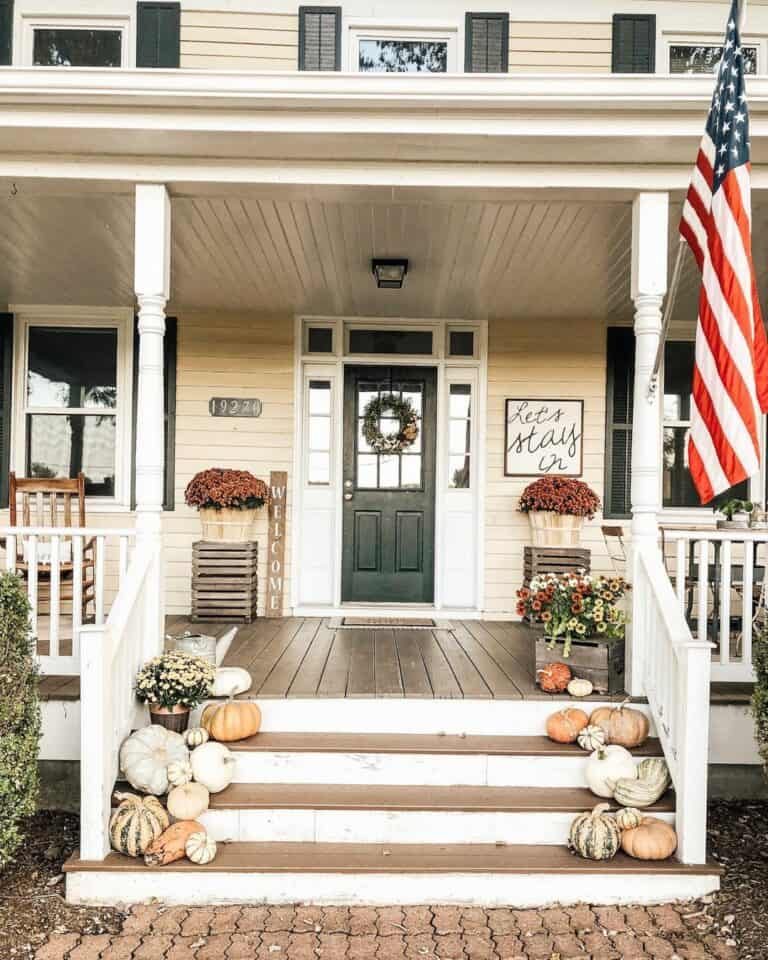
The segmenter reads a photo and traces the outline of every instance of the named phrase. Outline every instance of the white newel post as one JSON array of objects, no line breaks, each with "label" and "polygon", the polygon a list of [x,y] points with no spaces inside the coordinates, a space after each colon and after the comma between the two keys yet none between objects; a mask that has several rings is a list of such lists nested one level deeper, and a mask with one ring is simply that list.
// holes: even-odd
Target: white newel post
[{"label": "white newel post", "polygon": [[162,521],[164,472],[164,355],[165,309],[170,292],[171,205],[166,187],[161,184],[141,184],[136,186],[135,205],[135,288],[138,310],[139,352],[136,429],[136,511],[137,545],[149,546],[155,558],[154,580],[156,588],[146,600],[146,655],[153,656],[161,651],[164,637],[164,594],[161,525]]},{"label": "white newel post", "polygon": [[[641,193],[636,196],[633,205],[631,293],[635,308],[635,364],[631,472],[631,579],[637,582],[634,572],[638,551],[648,546],[655,547],[658,541],[658,514],[660,506],[662,441],[659,390],[649,390],[662,329],[662,308],[667,286],[668,254],[669,198],[667,193]],[[642,695],[642,668],[647,641],[643,634],[643,614],[647,604],[639,589],[632,592],[632,620],[629,633],[628,692],[636,696]]]}]

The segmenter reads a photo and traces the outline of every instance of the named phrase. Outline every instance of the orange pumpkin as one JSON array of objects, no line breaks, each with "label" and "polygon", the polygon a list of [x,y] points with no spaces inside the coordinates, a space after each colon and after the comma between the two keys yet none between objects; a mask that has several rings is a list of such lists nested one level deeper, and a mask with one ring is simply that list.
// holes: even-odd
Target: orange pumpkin
[{"label": "orange pumpkin", "polygon": [[644,817],[638,826],[622,831],[621,840],[622,849],[631,857],[642,860],[664,860],[670,858],[677,848],[677,836],[673,826],[655,817]]},{"label": "orange pumpkin", "polygon": [[177,822],[168,828],[158,837],[154,841],[145,852],[144,858],[147,866],[163,866],[186,857],[185,846],[187,841],[191,835],[204,829],[198,822],[186,820]]},{"label": "orange pumpkin", "polygon": [[588,725],[589,721],[586,713],[579,709],[567,707],[553,714],[547,719],[546,730],[548,738],[558,743],[571,743],[575,742],[580,732]]},{"label": "orange pumpkin", "polygon": [[561,662],[555,662],[547,665],[543,668],[537,671],[538,682],[540,687],[544,692],[551,693],[560,693],[566,690],[568,684],[572,678],[572,673],[569,667],[565,664]]},{"label": "orange pumpkin", "polygon": [[649,733],[649,721],[645,714],[640,711],[627,706],[628,700],[616,707],[600,707],[591,714],[589,722],[602,728],[606,734],[608,743],[623,746],[629,749],[640,746],[647,740]]},{"label": "orange pumpkin", "polygon": [[257,705],[248,701],[236,701],[231,699],[222,704],[211,704],[205,708],[201,720],[201,726],[208,731],[212,739],[221,742],[232,742],[245,739],[258,733],[261,723],[261,711]]}]

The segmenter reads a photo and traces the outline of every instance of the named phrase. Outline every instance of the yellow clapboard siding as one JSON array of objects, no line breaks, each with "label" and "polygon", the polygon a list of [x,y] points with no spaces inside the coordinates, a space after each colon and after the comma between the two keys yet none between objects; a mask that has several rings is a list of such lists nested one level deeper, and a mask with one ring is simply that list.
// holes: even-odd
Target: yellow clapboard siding
[{"label": "yellow clapboard siding", "polygon": [[273,72],[296,70],[296,61],[243,57],[193,56],[188,55],[181,58],[181,68],[188,69],[227,70],[238,71],[243,70],[264,71],[275,71]]},{"label": "yellow clapboard siding", "polygon": [[255,13],[235,11],[207,11],[184,9],[181,14],[181,25],[182,29],[195,27],[221,29],[253,29],[295,31],[298,35],[298,15],[282,13]]},{"label": "yellow clapboard siding", "polygon": [[193,42],[218,45],[230,43],[239,45],[253,43],[281,46],[288,46],[295,50],[297,43],[297,33],[295,29],[275,29],[249,28],[237,25],[224,27],[181,26],[181,44]]},{"label": "yellow clapboard siding", "polygon": [[611,54],[562,50],[549,53],[539,51],[514,51],[510,53],[510,62],[517,66],[545,66],[550,64],[554,66],[567,67],[587,66],[602,67],[609,70],[611,63]]},{"label": "yellow clapboard siding", "polygon": [[192,69],[290,71],[297,69],[298,51],[298,17],[294,14],[233,12],[223,11],[183,11],[181,23],[181,67]]},{"label": "yellow clapboard siding", "polygon": [[207,56],[211,55],[236,59],[251,58],[270,60],[284,60],[292,63],[296,63],[296,47],[285,45],[251,41],[235,42],[218,42],[214,43],[197,41],[188,41],[182,38],[181,45],[181,57],[185,59],[194,56]]},{"label": "yellow clapboard siding", "polygon": [[588,38],[564,39],[557,37],[535,38],[528,38],[512,37],[510,41],[510,56],[516,56],[521,52],[541,52],[558,54],[564,49],[570,52],[590,53],[602,56],[606,55],[610,56],[610,45],[606,46],[605,42],[598,38]]},{"label": "yellow clapboard siding", "polygon": [[610,72],[611,64],[612,28],[610,22],[588,22],[584,23],[533,21],[512,21],[510,25],[509,68],[511,73],[521,73]]},{"label": "yellow clapboard siding", "polygon": [[608,21],[579,22],[567,21],[522,21],[512,19],[510,23],[510,38],[522,37],[533,38],[543,38],[556,37],[568,40],[599,38],[610,43],[612,36],[612,24]]}]

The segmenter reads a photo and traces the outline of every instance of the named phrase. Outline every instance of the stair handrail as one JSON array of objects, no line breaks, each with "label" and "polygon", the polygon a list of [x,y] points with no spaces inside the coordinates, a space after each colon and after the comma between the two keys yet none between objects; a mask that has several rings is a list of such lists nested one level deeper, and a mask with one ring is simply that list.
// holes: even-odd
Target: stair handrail
[{"label": "stair handrail", "polygon": [[711,643],[693,638],[658,548],[642,545],[635,549],[634,588],[644,600],[637,604],[633,632],[642,642],[641,670],[642,684],[671,775],[676,795],[676,823],[678,835],[678,859],[687,864],[706,864],[707,779],[710,699]]}]

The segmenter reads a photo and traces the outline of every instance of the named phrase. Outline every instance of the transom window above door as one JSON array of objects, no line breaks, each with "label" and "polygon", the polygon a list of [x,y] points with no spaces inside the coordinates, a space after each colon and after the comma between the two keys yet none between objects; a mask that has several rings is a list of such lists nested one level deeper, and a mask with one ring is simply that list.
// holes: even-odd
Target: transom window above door
[{"label": "transom window above door", "polygon": [[356,29],[351,30],[350,57],[350,69],[361,72],[392,73],[443,73],[456,71],[456,34],[452,31],[389,30],[376,28],[368,30]]},{"label": "transom window above door", "polygon": [[127,66],[127,41],[128,18],[93,18],[50,17],[24,19],[24,62],[33,66],[116,68]]}]

